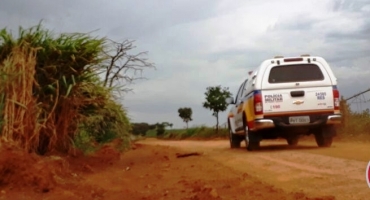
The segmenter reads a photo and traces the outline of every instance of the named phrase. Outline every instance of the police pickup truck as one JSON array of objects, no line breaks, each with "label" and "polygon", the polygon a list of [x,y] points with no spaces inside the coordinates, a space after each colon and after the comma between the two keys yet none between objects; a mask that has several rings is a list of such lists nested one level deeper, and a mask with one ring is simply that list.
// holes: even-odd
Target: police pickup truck
[{"label": "police pickup truck", "polygon": [[331,146],[333,138],[336,134],[336,125],[341,123],[340,104],[340,98],[337,86],[337,80],[329,65],[324,58],[307,55],[302,55],[298,57],[285,57],[279,56],[263,61],[259,67],[249,73],[241,84],[235,98],[231,97],[227,101],[231,108],[227,118],[231,148],[239,148],[243,139],[246,143],[246,149],[251,150],[259,148],[260,141],[264,139],[269,139],[284,138],[289,145],[297,145],[300,136],[314,134],[318,147],[327,147]]}]

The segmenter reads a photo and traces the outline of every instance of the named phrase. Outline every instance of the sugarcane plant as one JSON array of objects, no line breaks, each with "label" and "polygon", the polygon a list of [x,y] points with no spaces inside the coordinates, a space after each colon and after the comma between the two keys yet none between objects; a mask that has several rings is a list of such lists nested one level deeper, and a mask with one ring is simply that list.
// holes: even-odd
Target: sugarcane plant
[{"label": "sugarcane plant", "polygon": [[106,137],[110,134],[121,137],[127,137],[130,126],[125,110],[112,97],[112,88],[105,87],[100,79],[96,67],[108,58],[103,54],[107,39],[93,37],[87,34],[79,33],[54,35],[39,24],[28,29],[19,28],[17,39],[6,29],[0,30],[0,116],[1,136],[4,141],[10,141],[30,152],[42,154],[55,151],[66,152],[75,144],[79,134],[84,134],[88,140],[107,141]]}]

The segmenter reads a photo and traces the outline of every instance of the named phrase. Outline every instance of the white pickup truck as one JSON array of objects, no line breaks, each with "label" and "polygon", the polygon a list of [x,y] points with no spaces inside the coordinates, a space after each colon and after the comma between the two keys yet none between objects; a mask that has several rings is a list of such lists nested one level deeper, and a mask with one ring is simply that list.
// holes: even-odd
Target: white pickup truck
[{"label": "white pickup truck", "polygon": [[333,137],[336,135],[336,125],[341,123],[340,104],[340,98],[337,86],[337,80],[329,65],[324,58],[307,55],[302,55],[298,57],[285,57],[279,56],[263,61],[258,68],[248,74],[240,87],[236,96],[228,99],[228,103],[232,105],[227,119],[230,135],[230,144],[231,148],[239,148],[241,141],[245,140],[247,149],[252,150],[258,148],[261,140],[266,139],[285,138],[289,145],[297,145],[300,136],[305,135],[314,134],[318,147],[327,147],[331,146]]}]

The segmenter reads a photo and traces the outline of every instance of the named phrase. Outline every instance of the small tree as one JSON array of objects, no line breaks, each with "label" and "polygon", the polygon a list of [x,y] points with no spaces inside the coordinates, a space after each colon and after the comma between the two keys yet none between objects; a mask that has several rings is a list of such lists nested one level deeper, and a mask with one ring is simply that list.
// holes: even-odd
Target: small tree
[{"label": "small tree", "polygon": [[163,123],[165,127],[171,127],[172,129],[173,124],[168,122],[162,122],[162,125]]},{"label": "small tree", "polygon": [[132,134],[136,135],[140,135],[144,136],[148,130],[155,129],[156,127],[157,126],[152,126],[147,123],[143,122],[141,123],[134,123],[130,124],[132,125]]},{"label": "small tree", "polygon": [[218,133],[219,123],[219,115],[218,117],[219,112],[222,112],[226,110],[228,105],[226,101],[227,98],[232,96],[232,95],[228,88],[221,88],[221,86],[216,86],[214,87],[208,87],[206,93],[205,91],[206,100],[203,104],[203,107],[211,110],[216,118],[216,133]]},{"label": "small tree", "polygon": [[163,122],[161,123],[157,123],[156,126],[157,137],[160,136],[161,136],[165,133],[166,129],[166,127],[170,126],[171,128],[173,124],[172,124],[168,122]]},{"label": "small tree", "polygon": [[157,134],[157,138],[159,136],[162,136],[165,132],[165,124],[161,123],[158,123],[157,126],[157,131],[156,129]]},{"label": "small tree", "polygon": [[188,122],[191,121],[192,121],[192,109],[187,107],[183,107],[185,108],[180,108],[178,109],[179,117],[183,119],[183,120],[186,124],[187,130],[188,128]]},{"label": "small tree", "polygon": [[130,90],[127,85],[138,79],[143,79],[143,77],[138,75],[139,72],[141,76],[142,71],[146,68],[155,68],[154,63],[150,63],[147,58],[143,57],[148,52],[140,52],[136,54],[130,54],[129,52],[137,46],[133,46],[134,41],[126,40],[122,42],[117,42],[110,40],[108,40],[113,48],[104,51],[104,55],[103,58],[104,60],[100,66],[103,70],[104,75],[104,79],[103,86],[110,87],[119,86],[121,91],[128,91]]}]

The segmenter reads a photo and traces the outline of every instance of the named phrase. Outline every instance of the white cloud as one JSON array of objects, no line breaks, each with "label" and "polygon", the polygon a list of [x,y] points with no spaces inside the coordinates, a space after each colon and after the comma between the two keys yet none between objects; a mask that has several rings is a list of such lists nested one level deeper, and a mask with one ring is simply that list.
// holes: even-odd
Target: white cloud
[{"label": "white cloud", "polygon": [[[157,70],[146,70],[143,74],[148,80],[139,81],[132,85],[135,93],[127,93],[123,101],[134,121],[147,121],[152,123],[164,121],[171,121],[179,128],[184,125],[177,113],[178,107],[189,106],[193,108],[193,124],[215,125],[215,119],[208,110],[201,107],[206,87],[213,85],[229,87],[231,92],[235,93],[248,71],[254,69],[265,59],[278,55],[292,56],[308,53],[326,58],[337,76],[342,95],[349,96],[370,86],[368,65],[369,65],[370,41],[367,34],[370,29],[370,0],[306,0],[302,1],[290,0],[269,0],[265,1],[223,0],[176,1],[142,0],[135,1],[121,0],[106,2],[99,0],[84,1],[80,0],[56,0],[52,2],[39,0],[32,1],[12,0],[3,0],[0,9],[0,27],[8,27],[16,31],[19,25],[28,27],[36,24],[43,18],[46,27],[58,32],[87,32],[97,30],[93,34],[118,40],[135,39],[136,51],[149,51],[148,59],[156,64]],[[226,113],[222,113],[219,121],[225,120]]]}]

